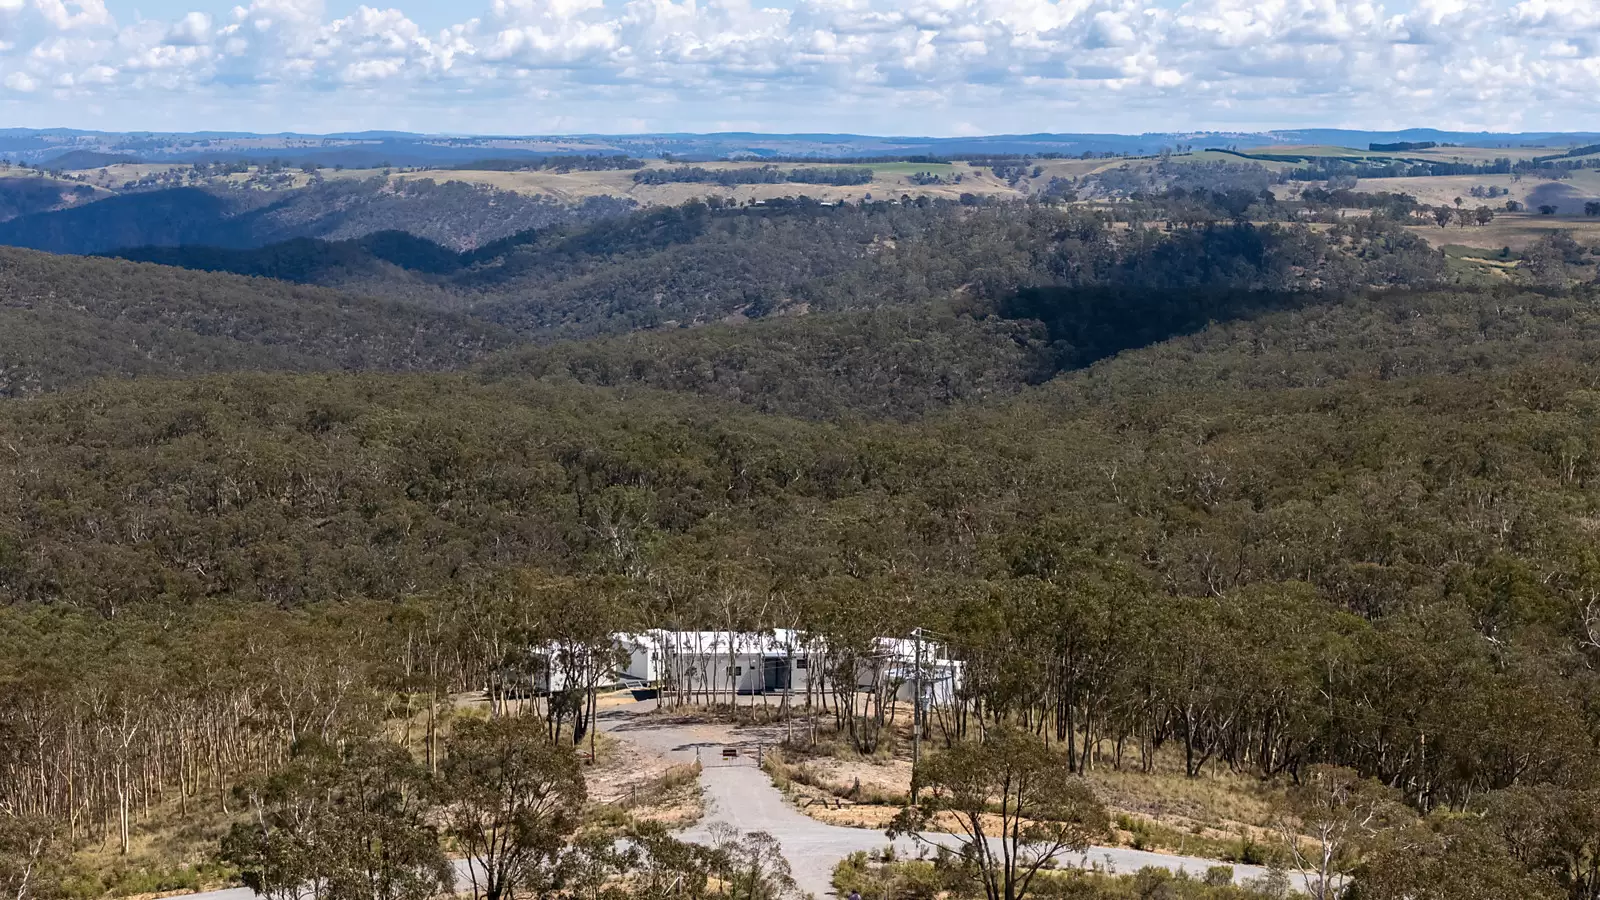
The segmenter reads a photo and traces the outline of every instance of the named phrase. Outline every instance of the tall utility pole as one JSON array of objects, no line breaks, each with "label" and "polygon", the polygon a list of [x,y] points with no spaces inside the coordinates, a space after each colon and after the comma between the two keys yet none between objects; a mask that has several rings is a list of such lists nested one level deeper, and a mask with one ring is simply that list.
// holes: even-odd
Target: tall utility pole
[{"label": "tall utility pole", "polygon": [[918,779],[918,770],[920,763],[920,747],[923,728],[922,629],[918,627],[911,632],[914,642],[914,692],[913,737],[913,766],[911,790],[911,801],[913,805],[917,803],[919,790]]}]

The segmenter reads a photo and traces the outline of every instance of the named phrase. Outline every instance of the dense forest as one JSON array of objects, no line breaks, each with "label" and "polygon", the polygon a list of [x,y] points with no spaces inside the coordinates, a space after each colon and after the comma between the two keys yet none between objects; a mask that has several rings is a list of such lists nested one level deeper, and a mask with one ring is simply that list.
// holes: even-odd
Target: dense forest
[{"label": "dense forest", "polygon": [[[266,886],[284,834],[320,847],[359,821],[404,825],[415,899],[441,887],[438,829],[464,828],[424,785],[455,777],[465,796],[505,735],[433,727],[451,697],[506,678],[532,644],[603,648],[611,632],[649,628],[804,629],[852,664],[878,637],[925,629],[967,665],[963,688],[931,709],[930,746],[945,761],[1017,738],[1070,770],[1146,770],[1165,754],[1194,779],[1225,770],[1276,784],[1342,784],[1341,815],[1370,794],[1387,803],[1339,859],[1351,898],[1443,898],[1417,872],[1452,873],[1485,900],[1600,899],[1600,561],[1593,549],[1600,499],[1600,324],[1593,290],[1567,276],[1585,257],[1578,244],[1494,287],[1450,286],[1443,256],[1380,215],[1322,227],[1230,221],[1144,227],[1095,210],[1035,204],[889,203],[834,207],[798,202],[731,208],[700,203],[521,231],[467,252],[398,235],[234,253],[190,248],[146,257],[314,281],[331,271],[394,295],[381,302],[304,284],[108,259],[67,259],[14,249],[1,256],[6,371],[19,373],[0,414],[0,882],[23,900],[92,893],[43,847],[128,847],[153,808],[233,820],[224,861]],[[877,753],[887,729],[883,704],[859,706],[841,668],[824,713],[856,753]],[[686,871],[723,872],[688,895],[724,895],[757,845],[730,841],[702,866],[660,835],[639,833],[639,846]],[[595,724],[577,696],[547,705],[547,732],[570,746]],[[548,861],[602,853],[571,824],[549,826]],[[568,755],[536,759],[564,810],[576,802]],[[570,872],[542,885],[543,896],[587,897]],[[51,877],[18,883],[19,858]],[[323,872],[288,870],[285,891]]]},{"label": "dense forest", "polygon": [[27,394],[99,377],[125,377],[250,370],[435,370],[459,367],[511,342],[503,330],[451,313],[339,293],[323,288],[105,259],[75,259],[0,247],[0,397]]},{"label": "dense forest", "polygon": [[527,229],[605,217],[630,209],[632,201],[597,197],[576,205],[453,181],[438,183],[428,179],[323,180],[303,188],[278,191],[184,187],[121,194],[96,202],[21,215],[0,223],[0,244],[64,253],[97,253],[130,247],[199,245],[246,249],[296,238],[355,239],[375,232],[400,230],[462,251]]},{"label": "dense forest", "polygon": [[[1233,222],[1208,201],[1192,226],[1173,230],[1119,220],[1104,211],[1024,203],[969,205],[951,201],[883,202],[833,206],[803,199],[745,207],[696,202],[610,217],[592,223],[524,231],[456,256],[430,242],[381,235],[339,243],[300,241],[238,252],[202,247],[116,251],[129,258],[338,286],[354,291],[449,305],[531,339],[549,340],[805,312],[861,310],[946,302],[959,293],[985,304],[1002,304],[1022,288],[1092,286],[1256,291],[1349,290],[1372,285],[1427,285],[1445,280],[1444,257],[1387,219],[1353,220],[1318,229],[1302,224]],[[1162,202],[1199,210],[1188,194]]]}]

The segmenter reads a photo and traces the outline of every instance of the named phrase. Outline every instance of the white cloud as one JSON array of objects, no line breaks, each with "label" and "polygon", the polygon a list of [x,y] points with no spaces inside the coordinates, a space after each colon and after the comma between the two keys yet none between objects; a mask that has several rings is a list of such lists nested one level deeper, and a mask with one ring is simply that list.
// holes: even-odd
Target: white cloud
[{"label": "white cloud", "polygon": [[1558,31],[1579,31],[1600,27],[1600,4],[1590,0],[1524,0],[1512,8],[1510,19],[1513,25],[1521,28]]},{"label": "white cloud", "polygon": [[210,16],[201,12],[189,12],[168,30],[165,37],[165,43],[182,46],[200,46],[209,43],[212,33],[212,22]]},{"label": "white cloud", "polygon": [[[1294,0],[789,0],[782,9],[767,0],[474,0],[443,28],[424,28],[410,16],[425,0],[331,17],[321,0],[253,0],[226,13],[197,10],[166,21],[137,20],[130,0],[109,0],[131,25],[120,27],[106,0],[0,0],[0,37],[16,46],[0,58],[0,72],[12,93],[52,89],[90,104],[183,117],[201,96],[232,110],[266,97],[283,107],[338,108],[339,89],[382,87],[390,110],[443,110],[455,129],[502,131],[529,104],[540,110],[535,121],[591,130],[626,130],[635,119],[684,130],[727,121],[763,122],[775,129],[850,121],[858,131],[1124,130],[1277,125],[1533,121],[1547,115],[1553,128],[1600,127],[1600,2],[1592,0]],[[379,125],[384,109],[363,109]]]},{"label": "white cloud", "polygon": [[74,30],[112,26],[116,23],[102,0],[34,0],[34,6],[46,22],[56,30]]}]

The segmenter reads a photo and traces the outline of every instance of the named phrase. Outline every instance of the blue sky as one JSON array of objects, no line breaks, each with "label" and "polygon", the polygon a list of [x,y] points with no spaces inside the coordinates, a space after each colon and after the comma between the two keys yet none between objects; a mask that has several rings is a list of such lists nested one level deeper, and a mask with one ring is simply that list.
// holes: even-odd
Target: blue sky
[{"label": "blue sky", "polygon": [[463,133],[521,133],[758,130],[951,135],[999,132],[1241,130],[1304,126],[1516,130],[1600,130],[1600,0],[1408,0],[786,0],[459,0],[237,0],[0,0],[0,105],[6,125],[165,130],[335,131],[376,128]]}]

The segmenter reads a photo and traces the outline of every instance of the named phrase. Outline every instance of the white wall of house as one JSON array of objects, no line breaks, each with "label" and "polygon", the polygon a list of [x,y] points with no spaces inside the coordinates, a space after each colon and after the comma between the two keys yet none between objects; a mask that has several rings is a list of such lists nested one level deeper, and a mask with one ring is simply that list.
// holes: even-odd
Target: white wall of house
[{"label": "white wall of house", "polygon": [[734,691],[745,694],[807,690],[813,661],[802,645],[803,636],[789,630],[763,634],[716,632],[653,632],[653,663],[656,680],[673,684],[677,689],[697,693]]}]

